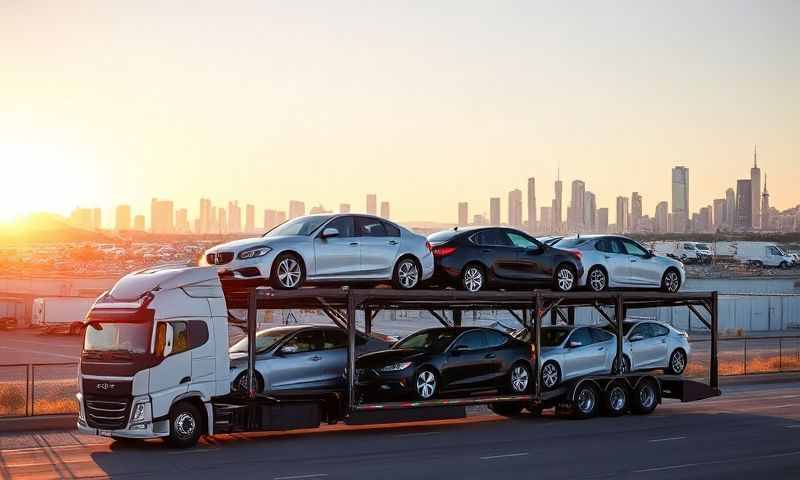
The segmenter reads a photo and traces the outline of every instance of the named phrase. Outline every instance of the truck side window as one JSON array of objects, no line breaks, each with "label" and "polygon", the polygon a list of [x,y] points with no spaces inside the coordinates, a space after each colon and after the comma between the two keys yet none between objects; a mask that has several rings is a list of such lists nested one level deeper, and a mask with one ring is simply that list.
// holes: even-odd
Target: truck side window
[{"label": "truck side window", "polygon": [[202,346],[208,341],[209,335],[208,329],[206,323],[202,321],[188,321],[188,331],[189,349],[193,349]]},{"label": "truck side window", "polygon": [[189,350],[189,341],[188,328],[186,322],[172,322],[173,332],[173,339],[172,354],[179,353]]}]

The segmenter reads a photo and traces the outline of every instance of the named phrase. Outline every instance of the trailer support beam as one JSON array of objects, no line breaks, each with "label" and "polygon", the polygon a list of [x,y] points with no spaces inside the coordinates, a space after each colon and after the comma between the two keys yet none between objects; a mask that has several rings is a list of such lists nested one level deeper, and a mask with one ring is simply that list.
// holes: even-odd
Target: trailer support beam
[{"label": "trailer support beam", "polygon": [[348,341],[347,383],[348,387],[347,392],[347,402],[346,415],[350,414],[355,404],[355,366],[356,354],[355,350],[356,340],[356,303],[352,292],[348,292],[347,299],[347,323]]},{"label": "trailer support beam", "polygon": [[712,325],[708,322],[694,306],[690,304],[687,304],[688,309],[695,315],[697,319],[698,319],[710,330],[712,329]]},{"label": "trailer support beam", "polygon": [[451,327],[454,326],[450,324],[444,316],[440,314],[436,311],[432,309],[429,309],[428,312],[435,318],[445,327]]},{"label": "trailer support beam", "polygon": [[616,353],[613,371],[618,374],[622,372],[624,359],[623,354],[623,338],[624,308],[624,302],[623,297],[620,295],[616,297],[615,311],[616,327]]},{"label": "trailer support beam", "polygon": [[711,329],[710,374],[709,383],[712,388],[717,389],[719,388],[718,369],[718,294],[715,290],[711,295]]},{"label": "trailer support beam", "polygon": [[542,297],[540,293],[537,293],[535,298],[534,321],[534,333],[536,361],[535,370],[535,399],[538,403],[542,401],[541,368],[542,368],[541,355],[541,332],[542,314],[544,305]]}]

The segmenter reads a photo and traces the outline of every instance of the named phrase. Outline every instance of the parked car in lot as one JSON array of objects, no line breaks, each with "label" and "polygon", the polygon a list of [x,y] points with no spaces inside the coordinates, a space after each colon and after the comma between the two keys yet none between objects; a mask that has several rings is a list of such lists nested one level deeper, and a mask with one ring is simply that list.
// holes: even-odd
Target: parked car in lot
[{"label": "parked car in lot", "polygon": [[[347,333],[338,327],[326,325],[300,325],[269,328],[256,333],[256,391],[273,394],[305,393],[342,390],[345,386],[344,377],[347,360]],[[248,340],[244,338],[230,347],[230,375],[232,391],[246,392],[248,388],[247,368]],[[381,340],[358,333],[356,339],[357,354],[386,349],[390,344]]]},{"label": "parked car in lot", "polygon": [[387,220],[368,215],[312,215],[296,218],[274,228],[261,237],[233,241],[208,249],[200,261],[201,265],[215,265],[222,278],[267,283],[277,289],[295,289],[307,284],[329,282],[345,284],[360,282],[380,282],[391,281],[395,288],[412,289],[433,275],[433,258],[425,238]]},{"label": "parked car in lot", "polygon": [[663,256],[656,255],[634,240],[623,236],[609,235],[581,235],[563,238],[554,247],[564,249],[574,249],[581,252],[583,264],[585,268],[583,275],[579,277],[578,285],[587,287],[593,291],[603,291],[609,288],[655,288],[670,293],[676,293],[684,283],[686,278],[685,267],[680,261]]},{"label": "parked car in lot", "polygon": [[532,381],[531,350],[530,344],[493,329],[478,327],[458,327],[454,328],[435,328],[419,331],[398,342],[389,349],[360,356],[356,362],[357,381],[360,391],[366,395],[412,396],[424,400],[432,399],[442,394],[458,391],[464,393],[494,389],[514,394],[527,393]]},{"label": "parked car in lot", "polygon": [[[652,321],[624,321],[623,325],[624,343],[624,371],[639,370],[662,369],[667,373],[677,375],[683,374],[688,364],[691,348],[688,338],[688,334],[664,323]],[[607,330],[614,332],[613,326],[607,326]]]},{"label": "parked car in lot", "polygon": [[499,227],[458,228],[434,233],[428,237],[435,260],[434,283],[452,286],[473,292],[493,288],[529,288],[537,286],[548,286],[560,291],[570,291],[577,287],[579,278],[584,274],[580,251],[557,248],[543,243],[516,229]]},{"label": "parked car in lot", "polygon": [[[581,376],[611,372],[616,354],[616,338],[606,331],[600,328],[587,326],[544,326],[541,330],[541,380],[543,389],[550,389],[554,388],[564,381]],[[514,333],[514,337],[525,342],[532,342],[530,330],[522,329]]]}]

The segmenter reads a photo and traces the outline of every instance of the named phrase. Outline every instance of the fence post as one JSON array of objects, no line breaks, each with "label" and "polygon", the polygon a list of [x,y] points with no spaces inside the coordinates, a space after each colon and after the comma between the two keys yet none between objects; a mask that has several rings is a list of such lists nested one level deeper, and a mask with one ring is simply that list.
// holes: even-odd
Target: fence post
[{"label": "fence post", "polygon": [[25,416],[33,416],[32,409],[33,411],[32,400],[30,404],[30,411],[29,408],[29,400],[32,394],[31,383],[31,373],[30,375],[31,365],[27,363],[26,368],[26,384],[25,407]]},{"label": "fence post", "polygon": [[747,375],[747,337],[745,337],[744,340],[744,350],[743,354],[744,360],[744,375]]},{"label": "fence post", "polygon": [[782,372],[782,341],[781,337],[778,337],[779,345],[779,372]]},{"label": "fence post", "polygon": [[35,365],[30,364],[30,386],[31,384],[30,393],[31,402],[30,406],[31,416],[35,416],[35,383],[34,385],[35,377]]}]

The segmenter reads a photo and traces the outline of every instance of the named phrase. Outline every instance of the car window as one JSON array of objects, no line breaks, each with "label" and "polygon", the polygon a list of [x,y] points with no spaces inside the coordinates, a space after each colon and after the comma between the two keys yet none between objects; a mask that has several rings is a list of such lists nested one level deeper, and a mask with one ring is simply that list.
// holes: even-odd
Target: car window
[{"label": "car window", "polygon": [[455,346],[464,346],[471,350],[475,349],[479,349],[486,348],[487,345],[485,336],[483,331],[476,330],[474,331],[470,331],[462,335],[456,342]]},{"label": "car window", "polygon": [[335,330],[325,330],[324,333],[324,338],[323,349],[326,350],[342,348],[346,348],[348,344],[348,340],[346,332]]},{"label": "car window", "polygon": [[325,226],[325,228],[333,228],[337,229],[339,233],[339,237],[343,237],[343,238],[355,236],[354,232],[355,232],[354,218],[351,216],[342,216],[334,219]]},{"label": "car window", "polygon": [[498,229],[490,229],[478,232],[474,235],[471,238],[473,242],[481,246],[509,246],[513,245],[511,241],[506,234],[506,233]]},{"label": "car window", "polygon": [[590,333],[594,343],[604,342],[609,340],[613,338],[613,335],[603,330],[596,328],[591,328]]},{"label": "car window", "polygon": [[324,341],[323,336],[323,332],[315,330],[308,331],[302,331],[298,333],[291,339],[287,342],[286,346],[292,346],[297,348],[296,353],[306,352],[320,350],[322,349]]},{"label": "car window", "polygon": [[518,247],[527,248],[538,248],[538,246],[535,242],[528,238],[522,235],[516,233],[510,232],[505,232],[513,245]]},{"label": "car window", "polygon": [[651,338],[652,334],[649,323],[640,323],[632,330],[631,337],[636,335],[640,335],[644,338]]},{"label": "car window", "polygon": [[503,345],[507,342],[508,337],[505,335],[499,332],[491,330],[492,331],[485,331],[486,339],[488,347],[493,348],[499,347]]},{"label": "car window", "polygon": [[409,336],[392,346],[392,349],[407,349],[424,350],[436,352],[440,352],[447,348],[456,337],[458,333],[456,330],[448,329],[434,329],[432,330],[427,330],[415,333]]},{"label": "car window", "polygon": [[622,242],[626,252],[628,255],[643,256],[647,256],[647,251],[640,246],[636,243],[625,238]]},{"label": "car window", "polygon": [[357,217],[355,222],[356,226],[356,230],[360,236],[371,237],[383,237],[387,236],[386,228],[384,223],[378,219],[367,217]]},{"label": "car window", "polygon": [[651,330],[652,336],[656,337],[665,336],[669,334],[669,331],[665,326],[653,323],[654,324],[650,324],[650,328]]},{"label": "car window", "polygon": [[572,237],[568,238],[558,239],[553,245],[558,248],[574,248],[584,244],[589,240],[585,237]]},{"label": "car window", "polygon": [[780,256],[780,253],[778,249],[774,246],[769,246],[768,249],[768,253],[769,255]]},{"label": "car window", "polygon": [[569,340],[571,342],[580,342],[582,346],[592,345],[593,341],[591,335],[587,328],[579,328],[574,331]]},{"label": "car window", "polygon": [[400,229],[395,225],[388,222],[383,222],[385,230],[386,230],[386,236],[395,237],[399,237],[400,235]]}]

